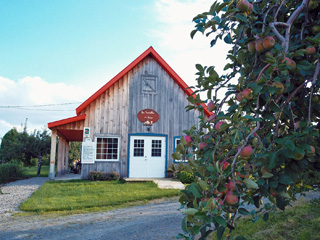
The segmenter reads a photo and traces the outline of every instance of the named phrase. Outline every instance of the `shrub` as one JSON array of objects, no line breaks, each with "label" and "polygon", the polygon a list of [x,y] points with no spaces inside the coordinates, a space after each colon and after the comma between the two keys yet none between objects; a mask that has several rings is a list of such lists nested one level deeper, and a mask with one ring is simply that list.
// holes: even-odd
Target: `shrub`
[{"label": "shrub", "polygon": [[193,182],[194,178],[192,174],[185,171],[181,171],[180,174],[180,181],[183,183],[189,183]]},{"label": "shrub", "polygon": [[120,177],[119,173],[113,171],[109,173],[107,173],[100,171],[91,171],[90,173],[89,171],[88,179],[92,181],[99,181],[110,180],[114,180],[118,181]]},{"label": "shrub", "polygon": [[180,172],[184,170],[185,170],[185,165],[181,163],[175,164],[174,163],[170,166],[169,167],[167,171],[167,175],[169,178],[180,179]]},{"label": "shrub", "polygon": [[107,179],[105,180],[114,180],[118,181],[120,178],[120,174],[114,171],[106,174],[107,175]]},{"label": "shrub", "polygon": [[88,179],[92,181],[98,181],[105,180],[105,173],[100,171],[91,171],[90,173],[89,171]]},{"label": "shrub", "polygon": [[21,178],[23,176],[23,172],[22,168],[19,163],[8,163],[6,164],[1,164],[0,167],[0,183],[3,183],[13,179]]}]

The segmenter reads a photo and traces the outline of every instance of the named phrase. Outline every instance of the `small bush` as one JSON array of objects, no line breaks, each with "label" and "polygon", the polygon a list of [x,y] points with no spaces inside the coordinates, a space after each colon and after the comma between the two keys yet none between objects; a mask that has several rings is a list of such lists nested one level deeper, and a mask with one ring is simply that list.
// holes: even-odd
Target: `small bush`
[{"label": "small bush", "polygon": [[90,173],[89,171],[88,178],[89,180],[94,181],[98,181],[105,180],[105,174],[104,172],[96,171],[91,171]]},{"label": "small bush", "polygon": [[19,163],[8,163],[6,164],[1,164],[0,167],[0,183],[3,183],[8,181],[11,180],[23,177],[23,172],[22,168]]},{"label": "small bush", "polygon": [[114,180],[118,181],[120,177],[119,173],[112,171],[114,172],[107,173],[100,171],[91,171],[90,173],[89,171],[88,179],[92,181],[99,181],[110,180]]},{"label": "small bush", "polygon": [[194,178],[192,174],[185,171],[181,171],[180,174],[180,181],[183,183],[189,183],[193,182]]},{"label": "small bush", "polygon": [[120,174],[116,172],[112,171],[114,172],[111,172],[106,174],[107,176],[106,175],[107,179],[105,180],[114,180],[118,181],[120,177]]}]

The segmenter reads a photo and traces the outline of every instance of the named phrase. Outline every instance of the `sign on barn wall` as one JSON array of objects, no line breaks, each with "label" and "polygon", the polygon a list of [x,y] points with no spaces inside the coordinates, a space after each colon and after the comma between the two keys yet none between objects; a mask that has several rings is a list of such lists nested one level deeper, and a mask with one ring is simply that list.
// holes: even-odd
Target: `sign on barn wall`
[{"label": "sign on barn wall", "polygon": [[95,142],[82,142],[82,146],[81,161],[82,164],[91,164],[95,162]]},{"label": "sign on barn wall", "polygon": [[137,115],[138,118],[142,123],[152,125],[159,120],[159,115],[155,110],[149,109],[142,109]]}]

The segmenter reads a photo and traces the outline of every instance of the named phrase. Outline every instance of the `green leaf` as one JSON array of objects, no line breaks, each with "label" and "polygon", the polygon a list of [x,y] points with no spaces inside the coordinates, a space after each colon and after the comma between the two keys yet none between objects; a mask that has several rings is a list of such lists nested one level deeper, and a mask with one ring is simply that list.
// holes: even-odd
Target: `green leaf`
[{"label": "green leaf", "polygon": [[224,38],[224,42],[228,44],[231,44],[232,42],[231,34],[229,32]]},{"label": "green leaf", "polygon": [[244,208],[239,208],[238,211],[239,213],[245,216],[251,214]]},{"label": "green leaf", "polygon": [[180,154],[177,152],[176,152],[172,154],[173,159],[178,160],[182,159],[181,158]]},{"label": "green leaf", "polygon": [[190,34],[191,39],[193,39],[195,34],[199,31],[195,30],[197,29],[193,30]]},{"label": "green leaf", "polygon": [[263,178],[270,178],[274,176],[272,173],[267,172],[263,174],[262,177]]},{"label": "green leaf", "polygon": [[189,208],[185,210],[182,214],[187,215],[192,215],[192,216],[196,214],[198,211],[197,209],[193,208]]},{"label": "green leaf", "polygon": [[244,179],[244,181],[243,181],[248,188],[251,189],[258,189],[258,184],[252,180],[250,179]]},{"label": "green leaf", "polygon": [[182,221],[182,225],[181,226],[183,231],[186,232],[187,232],[187,219],[185,216]]},{"label": "green leaf", "polygon": [[293,184],[294,183],[292,179],[287,175],[281,175],[279,178],[279,182],[282,184],[286,184],[284,185],[289,184]]},{"label": "green leaf", "polygon": [[225,231],[225,227],[221,226],[219,226],[217,230],[217,239],[220,240],[222,239],[224,231]]},{"label": "green leaf", "polygon": [[241,22],[245,22],[246,23],[247,22],[247,18],[242,14],[239,13],[235,15],[235,18],[239,20]]},{"label": "green leaf", "polygon": [[278,151],[276,152],[272,152],[270,153],[268,158],[269,160],[269,169],[273,169],[277,164],[278,156]]},{"label": "green leaf", "polygon": [[273,112],[281,112],[281,110],[279,106],[272,100],[269,104],[270,105],[268,105]]},{"label": "green leaf", "polygon": [[227,222],[226,221],[223,217],[219,216],[215,216],[214,218],[216,222],[220,224],[221,226],[226,227],[227,226]]},{"label": "green leaf", "polygon": [[183,135],[180,139],[180,142],[184,145],[188,144],[187,143]]},{"label": "green leaf", "polygon": [[189,188],[188,188],[196,198],[202,198],[201,191],[201,190],[197,184],[195,183],[191,183],[193,184],[189,185]]}]

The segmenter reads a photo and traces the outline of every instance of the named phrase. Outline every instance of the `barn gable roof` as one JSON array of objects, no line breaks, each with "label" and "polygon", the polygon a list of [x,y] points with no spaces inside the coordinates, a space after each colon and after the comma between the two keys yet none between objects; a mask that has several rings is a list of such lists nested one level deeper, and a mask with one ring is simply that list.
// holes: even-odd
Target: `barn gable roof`
[{"label": "barn gable roof", "polygon": [[[89,105],[95,100],[103,93],[107,90],[114,84],[118,81],[126,74],[136,66],[145,58],[150,55],[154,58],[157,62],[168,74],[184,91],[188,96],[194,95],[192,90],[187,87],[189,87],[178,75],[164,60],[154,49],[152,46],[151,46],[131,63],[113,78],[84,102],[76,109],[77,116],[78,115]],[[204,104],[200,104],[204,107],[205,114],[209,117],[212,113],[208,111],[206,105]]]}]

